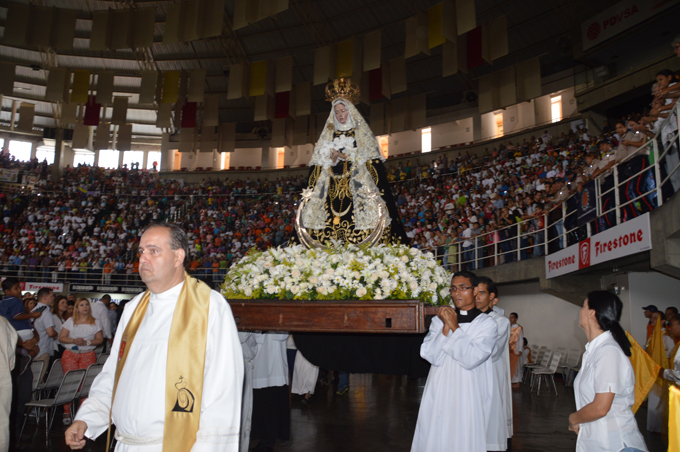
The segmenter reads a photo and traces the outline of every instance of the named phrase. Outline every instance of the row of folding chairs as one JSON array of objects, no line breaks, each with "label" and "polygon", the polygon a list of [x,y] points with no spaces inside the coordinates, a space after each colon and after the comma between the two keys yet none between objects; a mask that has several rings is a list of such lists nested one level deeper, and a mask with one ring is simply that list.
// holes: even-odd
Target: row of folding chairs
[{"label": "row of folding chairs", "polygon": [[26,404],[27,408],[19,437],[23,434],[26,423],[31,414],[35,411],[37,425],[35,434],[37,433],[41,416],[44,411],[45,420],[46,444],[49,448],[49,434],[58,406],[67,405],[71,407],[70,411],[71,419],[78,408],[81,400],[88,397],[92,383],[103,367],[103,363],[92,364],[86,369],[79,369],[70,371],[64,374],[61,359],[55,360],[45,381],[40,384],[39,379],[44,365],[44,361],[34,361],[30,364],[33,375],[33,396],[31,401]]},{"label": "row of folding chairs", "polygon": [[568,387],[573,381],[573,377],[580,368],[580,364],[582,356],[582,352],[577,349],[572,349],[567,351],[567,347],[558,347],[554,352],[550,350],[545,346],[532,348],[532,356],[536,357],[534,363],[525,365],[525,371],[524,380],[530,376],[531,380],[530,384],[532,391],[536,386],[538,395],[540,393],[541,383],[544,381],[547,387],[550,381],[556,395],[557,392],[554,380],[555,373],[559,372],[563,375],[563,380]]}]

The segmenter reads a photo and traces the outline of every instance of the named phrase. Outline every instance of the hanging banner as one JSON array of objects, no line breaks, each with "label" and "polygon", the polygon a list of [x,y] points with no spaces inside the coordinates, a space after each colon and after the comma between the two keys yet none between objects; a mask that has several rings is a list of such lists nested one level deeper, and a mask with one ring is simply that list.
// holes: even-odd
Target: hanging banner
[{"label": "hanging banner", "polygon": [[88,95],[90,87],[90,70],[73,70],[73,82],[71,96],[71,103],[86,103],[88,100]]},{"label": "hanging banner", "polygon": [[545,270],[547,279],[559,276],[605,262],[652,249],[650,219],[650,213],[641,216],[611,228],[553,254],[545,256]]},{"label": "hanging banner", "polygon": [[266,91],[267,77],[267,60],[252,63],[250,66],[250,78],[249,97],[255,97],[264,95]]},{"label": "hanging banner", "polygon": [[179,87],[180,71],[167,71],[163,73],[163,89],[161,103],[164,104],[173,104],[178,101]]}]

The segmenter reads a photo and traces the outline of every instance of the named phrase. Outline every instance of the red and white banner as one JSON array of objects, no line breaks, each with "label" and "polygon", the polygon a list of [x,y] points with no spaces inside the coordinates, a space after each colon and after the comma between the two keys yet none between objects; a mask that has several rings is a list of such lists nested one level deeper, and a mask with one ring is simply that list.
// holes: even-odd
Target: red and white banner
[{"label": "red and white banner", "polygon": [[582,36],[583,50],[586,50],[603,42],[612,37],[677,4],[679,0],[624,0],[582,23]]},{"label": "red and white banner", "polygon": [[55,293],[63,293],[63,283],[55,283],[33,282],[20,282],[22,292],[24,291],[28,291],[32,292],[37,291],[43,288],[48,288],[52,289]]},{"label": "red and white banner", "polygon": [[646,214],[602,232],[558,252],[545,257],[546,278],[548,279],[566,274],[604,262],[620,258],[629,255],[652,249],[651,237],[650,216]]}]

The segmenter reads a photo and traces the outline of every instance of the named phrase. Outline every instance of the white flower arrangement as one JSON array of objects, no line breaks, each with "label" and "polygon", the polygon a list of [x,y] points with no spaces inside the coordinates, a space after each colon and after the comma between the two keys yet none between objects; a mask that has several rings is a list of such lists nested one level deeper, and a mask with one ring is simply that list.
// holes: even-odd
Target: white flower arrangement
[{"label": "white flower arrangement", "polygon": [[359,300],[416,299],[432,305],[450,304],[451,298],[449,291],[450,275],[445,269],[437,264],[433,255],[404,245],[379,245],[372,247],[361,247],[351,244],[335,243],[323,249],[305,249],[302,245],[274,248],[264,251],[251,251],[230,268],[221,287],[222,294],[228,299],[332,300]]}]

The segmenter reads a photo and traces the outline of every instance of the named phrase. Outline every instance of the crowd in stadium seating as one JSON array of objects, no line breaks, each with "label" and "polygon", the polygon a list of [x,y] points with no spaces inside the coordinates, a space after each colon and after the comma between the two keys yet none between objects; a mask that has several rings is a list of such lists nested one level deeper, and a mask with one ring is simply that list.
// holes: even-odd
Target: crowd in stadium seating
[{"label": "crowd in stadium seating", "polygon": [[[55,281],[65,272],[73,280],[95,279],[102,282],[129,282],[136,279],[135,247],[141,230],[151,222],[169,219],[182,225],[192,241],[189,270],[206,280],[221,281],[229,265],[253,248],[264,249],[286,243],[295,232],[292,223],[300,191],[307,183],[304,176],[274,180],[207,181],[191,186],[180,180],[161,179],[156,172],[132,170],[108,170],[83,166],[67,169],[59,181],[48,181],[45,170],[38,184],[40,195],[7,191],[0,194],[4,220],[0,226],[0,272]],[[605,123],[601,134],[592,135],[584,127],[553,137],[548,133],[520,142],[509,141],[487,149],[481,157],[460,152],[452,159],[443,154],[428,162],[425,154],[413,160],[386,163],[396,202],[407,233],[414,247],[435,251],[447,267],[462,261],[469,269],[544,255],[547,241],[549,253],[563,247],[561,204],[588,179],[608,174],[613,164],[632,157],[636,149],[657,132],[672,102],[663,99],[676,95],[673,78],[662,71],[653,110],[621,119],[614,129]],[[9,167],[18,164],[3,157],[0,163]],[[38,170],[38,162],[28,162],[29,169]]]}]

